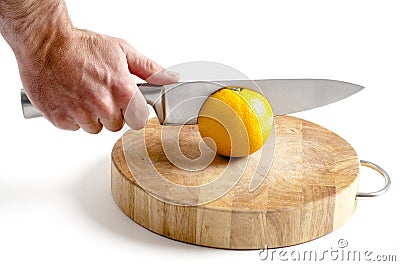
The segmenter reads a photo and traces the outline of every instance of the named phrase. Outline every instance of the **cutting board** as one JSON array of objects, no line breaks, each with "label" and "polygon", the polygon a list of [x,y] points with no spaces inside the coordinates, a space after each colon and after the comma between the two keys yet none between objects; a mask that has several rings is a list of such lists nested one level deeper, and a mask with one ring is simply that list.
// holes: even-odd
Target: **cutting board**
[{"label": "cutting board", "polygon": [[[218,155],[205,167],[194,170],[174,165],[174,153],[168,152],[168,139],[161,141],[163,128],[156,119],[149,120],[145,129],[140,131],[129,130],[116,143],[112,151],[112,194],[116,203],[124,213],[137,223],[154,232],[169,238],[197,245],[228,249],[252,249],[284,247],[306,242],[328,234],[345,223],[356,209],[360,163],[355,151],[349,143],[336,134],[320,126],[305,120],[289,116],[276,116],[275,121],[275,151],[272,164],[261,185],[253,191],[249,191],[249,184],[261,162],[259,152],[244,158],[232,159]],[[241,160],[248,160],[240,178],[225,194],[200,204],[185,200],[185,193],[178,194],[173,201],[163,197],[142,185],[138,178],[148,178],[152,188],[167,192],[174,196],[174,190],[165,187],[165,180],[182,187],[199,187],[220,178],[230,163],[241,163]],[[199,143],[201,139],[196,125],[186,125],[181,128],[178,136],[181,153],[194,162],[200,155]],[[190,197],[204,197],[204,194],[191,193]],[[154,172],[166,179],[163,181],[154,177]]]}]

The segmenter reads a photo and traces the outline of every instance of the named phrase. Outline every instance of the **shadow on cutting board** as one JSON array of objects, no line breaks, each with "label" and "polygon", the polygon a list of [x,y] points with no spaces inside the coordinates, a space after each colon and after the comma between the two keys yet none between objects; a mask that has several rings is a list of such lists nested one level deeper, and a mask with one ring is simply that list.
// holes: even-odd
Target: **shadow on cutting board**
[{"label": "shadow on cutting board", "polygon": [[77,199],[82,207],[85,214],[96,223],[108,231],[120,237],[128,239],[141,245],[145,244],[152,247],[163,248],[175,248],[184,249],[185,251],[204,252],[204,248],[193,245],[183,243],[166,238],[152,232],[139,225],[126,216],[119,208],[113,199],[111,192],[111,178],[110,174],[111,168],[111,159],[104,156],[93,161],[80,179],[78,186],[75,191],[77,194]]}]

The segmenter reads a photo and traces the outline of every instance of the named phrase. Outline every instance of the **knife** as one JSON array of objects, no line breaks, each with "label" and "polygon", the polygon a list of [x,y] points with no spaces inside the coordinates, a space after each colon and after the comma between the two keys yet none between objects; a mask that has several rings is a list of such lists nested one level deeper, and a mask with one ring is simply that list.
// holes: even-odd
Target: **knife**
[{"label": "knife", "polygon": [[[199,111],[205,101],[210,95],[223,87],[230,86],[234,86],[251,89],[262,93],[267,99],[272,107],[274,115],[283,115],[307,110],[333,103],[352,95],[363,89],[364,87],[352,83],[341,81],[325,79],[264,79],[262,80],[234,80],[212,81],[196,81],[182,82],[166,85],[154,85],[146,83],[138,84],[138,87],[149,105],[153,107],[160,123],[166,125],[196,124]],[[29,118],[40,117],[41,113],[32,105],[25,93],[24,88],[21,91],[21,101],[24,118]]]}]

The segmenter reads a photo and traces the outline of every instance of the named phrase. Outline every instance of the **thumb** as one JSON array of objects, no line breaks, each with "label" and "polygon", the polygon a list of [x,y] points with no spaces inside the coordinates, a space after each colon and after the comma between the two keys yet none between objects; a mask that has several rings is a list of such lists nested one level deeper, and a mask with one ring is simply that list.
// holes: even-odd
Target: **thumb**
[{"label": "thumb", "polygon": [[173,83],[179,81],[179,74],[171,71],[166,70],[154,61],[140,53],[125,41],[121,41],[121,46],[126,55],[128,65],[130,73],[131,73],[148,82],[152,84],[161,85]]}]

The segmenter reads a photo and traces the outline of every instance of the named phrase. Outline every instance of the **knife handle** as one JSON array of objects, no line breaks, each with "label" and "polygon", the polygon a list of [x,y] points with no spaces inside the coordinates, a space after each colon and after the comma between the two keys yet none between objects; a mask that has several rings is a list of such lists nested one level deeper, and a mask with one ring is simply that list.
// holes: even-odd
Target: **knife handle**
[{"label": "knife handle", "polygon": [[[155,105],[161,96],[163,86],[158,85],[154,85],[145,83],[140,83],[142,84],[137,84],[138,87],[141,92],[144,96],[148,104],[149,104],[155,108]],[[23,115],[25,119],[29,119],[43,116],[41,112],[33,106],[26,94],[25,90],[21,88],[21,103]]]},{"label": "knife handle", "polygon": [[23,115],[25,119],[35,118],[37,117],[41,117],[43,116],[39,110],[34,107],[28,98],[26,94],[24,89],[21,89],[21,103]]}]

